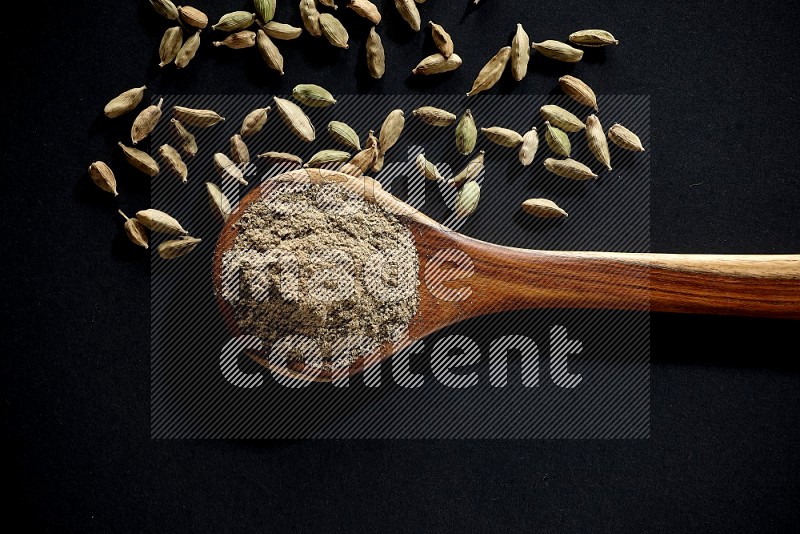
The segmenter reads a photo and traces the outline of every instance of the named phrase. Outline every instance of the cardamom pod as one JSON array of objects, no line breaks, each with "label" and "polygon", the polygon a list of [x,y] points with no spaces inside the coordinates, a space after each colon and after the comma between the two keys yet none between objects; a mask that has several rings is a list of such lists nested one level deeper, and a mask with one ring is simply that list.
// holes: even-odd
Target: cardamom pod
[{"label": "cardamom pod", "polygon": [[330,92],[318,85],[310,84],[299,84],[294,87],[292,91],[292,96],[301,103],[313,107],[327,107],[335,104],[336,100]]},{"label": "cardamom pod", "polygon": [[276,0],[254,0],[254,8],[262,22],[269,23],[273,18],[275,13],[276,7]]},{"label": "cardamom pod", "polygon": [[590,115],[587,119],[585,132],[588,146],[590,150],[597,160],[607,167],[608,170],[612,170],[608,145],[604,131],[598,118],[594,115]]},{"label": "cardamom pod", "polygon": [[166,30],[160,43],[159,50],[159,56],[160,60],[159,67],[163,67],[169,64],[175,59],[183,44],[183,32],[180,26],[176,26]]},{"label": "cardamom pod", "polygon": [[459,173],[454,176],[450,183],[458,188],[478,177],[483,170],[485,161],[484,154],[485,154],[482,149]]},{"label": "cardamom pod", "polygon": [[172,123],[176,133],[182,142],[182,149],[186,155],[192,157],[196,155],[198,151],[198,147],[195,136],[188,131],[178,120],[173,118],[170,122]]},{"label": "cardamom pod", "polygon": [[257,33],[257,45],[262,58],[269,68],[278,72],[282,75],[284,74],[284,59],[280,51],[263,29],[259,29]]},{"label": "cardamom pod", "polygon": [[246,164],[250,162],[250,156],[249,151],[245,143],[242,139],[241,135],[235,134],[230,140],[232,160],[237,163],[242,164]]},{"label": "cardamom pod", "polygon": [[519,146],[523,140],[522,135],[515,131],[510,129],[499,127],[491,127],[487,128],[481,128],[481,131],[489,141],[498,145],[513,148]]},{"label": "cardamom pod", "polygon": [[310,120],[300,107],[290,101],[273,96],[278,112],[285,123],[295,135],[304,141],[311,142],[315,139],[315,130]]},{"label": "cardamom pod", "polygon": [[118,209],[118,213],[125,219],[124,228],[126,234],[129,240],[136,245],[148,249],[149,247],[148,238],[146,228],[135,218],[132,219],[127,217],[125,213]]},{"label": "cardamom pod", "polygon": [[152,231],[167,234],[187,234],[188,232],[182,227],[178,221],[166,213],[162,211],[154,209],[140,210],[136,214],[136,219],[145,227]]},{"label": "cardamom pod", "polygon": [[431,21],[428,22],[431,28],[432,37],[435,45],[444,58],[448,58],[454,53],[454,45],[451,36],[446,32],[442,26]]},{"label": "cardamom pod", "polygon": [[212,183],[206,182],[206,187],[209,199],[213,212],[223,220],[223,222],[227,222],[232,210],[229,200],[224,194],[219,187]]},{"label": "cardamom pod", "polygon": [[256,33],[252,31],[246,30],[229,34],[226,38],[221,41],[214,41],[212,44],[216,47],[224,46],[233,49],[242,49],[254,47],[256,43]]},{"label": "cardamom pod", "polygon": [[558,61],[574,63],[580,61],[584,54],[583,50],[577,49],[563,42],[552,40],[547,40],[540,43],[533,43],[532,47],[544,56]]},{"label": "cardamom pod", "polygon": [[115,197],[118,196],[116,179],[114,173],[107,164],[101,161],[95,161],[89,166],[88,173],[93,182],[102,190],[113,194]]},{"label": "cardamom pod", "polygon": [[576,132],[584,129],[585,125],[578,117],[566,110],[556,105],[546,105],[539,108],[544,119],[548,121],[555,126],[567,132]]},{"label": "cardamom pod", "polygon": [[316,0],[301,0],[299,5],[301,18],[306,29],[312,36],[317,37],[321,36],[321,30],[319,18],[320,14],[316,6]]},{"label": "cardamom pod", "polygon": [[319,17],[320,27],[322,35],[328,40],[330,44],[336,47],[345,49],[349,48],[348,42],[349,36],[348,32],[339,20],[329,13],[321,13]]},{"label": "cardamom pod", "polygon": [[246,29],[254,24],[256,17],[255,13],[250,13],[246,11],[235,11],[223,15],[216,24],[212,26],[213,30],[228,32],[235,32]]},{"label": "cardamom pod", "polygon": [[199,29],[203,29],[207,27],[208,23],[208,19],[207,15],[198,9],[190,6],[182,6],[177,8],[182,21],[189,26]]},{"label": "cardamom pod", "polygon": [[174,61],[176,68],[181,69],[186,67],[195,56],[200,45],[200,32],[199,30],[185,40]]},{"label": "cardamom pod", "polygon": [[104,114],[109,118],[115,118],[130,112],[136,108],[142,101],[146,86],[130,89],[122,93],[108,102],[104,108]]},{"label": "cardamom pod", "polygon": [[367,147],[355,154],[353,158],[342,166],[339,171],[354,177],[361,177],[374,163],[378,156],[378,149],[376,145],[371,145],[368,139]]},{"label": "cardamom pod", "polygon": [[419,75],[429,75],[453,71],[462,65],[462,59],[458,54],[452,53],[448,58],[440,53],[436,53],[422,59],[412,71],[412,74]]},{"label": "cardamom pod", "polygon": [[176,240],[170,240],[162,242],[157,248],[157,252],[162,259],[169,260],[181,257],[191,252],[201,241],[201,239],[187,236]]},{"label": "cardamom pod", "polygon": [[456,116],[448,111],[430,106],[424,106],[413,110],[412,114],[427,124],[434,126],[448,126],[456,121]]},{"label": "cardamom pod", "polygon": [[547,199],[539,198],[532,198],[524,201],[521,206],[524,212],[537,217],[546,218],[555,218],[566,217],[568,216],[567,212],[562,209],[553,202]]},{"label": "cardamom pod", "polygon": [[403,110],[399,109],[395,109],[390,112],[384,120],[379,133],[378,142],[378,148],[382,165],[382,160],[387,151],[396,144],[404,128],[405,119]]},{"label": "cardamom pod", "polygon": [[548,145],[554,153],[565,157],[569,157],[571,152],[571,144],[569,138],[566,133],[550,124],[549,121],[545,121],[545,138]]},{"label": "cardamom pod", "polygon": [[423,154],[419,154],[416,159],[416,163],[417,167],[421,173],[426,179],[434,181],[438,181],[444,179],[440,173],[437,168],[433,163],[428,161]]},{"label": "cardamom pod", "polygon": [[149,0],[151,5],[158,14],[165,18],[169,20],[177,20],[179,16],[178,8],[175,5],[171,0]]},{"label": "cardamom pod", "polygon": [[230,159],[224,154],[220,153],[216,153],[213,159],[215,164],[222,174],[224,178],[234,180],[247,187],[248,183],[244,178],[242,170]]},{"label": "cardamom pod", "polygon": [[137,116],[132,125],[131,130],[131,138],[134,145],[145,138],[154,130],[162,115],[161,107],[163,103],[163,98],[161,98],[157,105],[151,105],[146,108]]},{"label": "cardamom pod", "polygon": [[563,91],[574,100],[580,104],[594,108],[597,112],[598,108],[597,103],[597,98],[594,92],[586,83],[579,79],[569,75],[566,75],[559,78],[559,83]]},{"label": "cardamom pod", "polygon": [[264,24],[259,23],[260,28],[272,39],[283,40],[292,40],[298,38],[303,33],[301,28],[292,26],[288,24],[271,21]]},{"label": "cardamom pod", "polygon": [[378,25],[381,20],[381,15],[377,7],[373,3],[368,0],[351,0],[346,7],[354,11],[358,15],[368,20],[374,25]]},{"label": "cardamom pod", "polygon": [[190,108],[179,106],[173,106],[173,117],[185,124],[192,126],[204,128],[213,126],[225,120],[219,114],[212,110]]},{"label": "cardamom pod", "polygon": [[349,152],[337,150],[321,150],[314,154],[303,167],[318,167],[333,163],[341,163],[345,162],[351,158],[351,154]]},{"label": "cardamom pod", "polygon": [[421,21],[419,12],[414,0],[394,0],[395,6],[401,16],[409,25],[413,31],[418,32],[421,28]]},{"label": "cardamom pod", "polygon": [[534,126],[530,131],[523,135],[523,139],[518,155],[520,162],[523,166],[528,166],[533,162],[538,148],[538,143],[539,143],[537,130]]},{"label": "cardamom pod", "polygon": [[620,124],[616,123],[607,131],[608,139],[610,140],[615,144],[624,149],[632,151],[643,151],[645,150],[638,136]]},{"label": "cardamom pod", "polygon": [[511,55],[511,47],[507,46],[500,49],[497,54],[491,58],[481,70],[473,83],[471,90],[466,95],[471,96],[489,89],[495,85],[499,81]]},{"label": "cardamom pod", "polygon": [[125,146],[122,142],[117,143],[123,151],[126,161],[138,170],[152,177],[157,175],[159,173],[160,169],[156,161],[147,153],[135,148]]},{"label": "cardamom pod", "polygon": [[480,185],[476,182],[472,181],[465,184],[461,187],[456,195],[454,210],[457,216],[462,217],[467,217],[473,214],[476,210],[478,206],[480,198]]},{"label": "cardamom pod", "polygon": [[529,37],[521,24],[517,24],[517,29],[514,37],[512,41],[510,61],[511,67],[511,72],[513,77],[516,81],[520,81],[527,75],[531,47]]},{"label": "cardamom pod", "polygon": [[317,0],[320,4],[333,9],[333,10],[337,10],[338,8],[335,3],[334,0]]},{"label": "cardamom pod", "polygon": [[455,137],[456,148],[459,154],[466,155],[471,154],[475,147],[477,140],[477,128],[471,110],[467,109],[462,116],[456,128]]},{"label": "cardamom pod", "polygon": [[381,38],[378,34],[374,25],[370,30],[366,43],[366,57],[368,70],[371,77],[375,79],[381,79],[385,72],[385,53]]},{"label": "cardamom pod", "polygon": [[569,39],[572,43],[587,47],[598,47],[610,45],[617,45],[619,42],[610,32],[598,29],[588,29],[575,32],[569,35]]},{"label": "cardamom pod", "polygon": [[187,183],[188,169],[177,150],[168,144],[164,144],[158,149],[161,156],[167,163],[171,170],[180,177],[183,183]]},{"label": "cardamom pod", "polygon": [[240,132],[241,137],[253,135],[261,131],[267,121],[268,113],[272,108],[268,106],[265,108],[259,108],[252,111],[244,118]]},{"label": "cardamom pod", "polygon": [[583,164],[569,158],[561,160],[548,158],[544,161],[544,165],[547,170],[557,175],[576,180],[596,179],[597,175],[592,172],[590,168]]},{"label": "cardamom pod", "polygon": [[300,157],[293,154],[280,152],[265,152],[258,155],[257,157],[261,159],[269,159],[297,164],[298,165],[302,165],[303,161]]},{"label": "cardamom pod", "polygon": [[330,121],[327,128],[329,135],[336,141],[356,151],[361,151],[361,146],[358,134],[350,126],[343,122],[337,121]]}]

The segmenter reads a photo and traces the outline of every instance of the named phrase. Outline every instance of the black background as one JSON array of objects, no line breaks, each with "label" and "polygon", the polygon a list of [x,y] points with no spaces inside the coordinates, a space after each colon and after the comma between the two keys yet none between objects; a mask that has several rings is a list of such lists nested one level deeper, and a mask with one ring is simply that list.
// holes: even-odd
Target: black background
[{"label": "black background", "polygon": [[[386,1],[381,29],[391,66],[382,82],[363,78],[362,39],[368,27],[348,15],[342,17],[351,30],[351,50],[341,52],[306,38],[283,47],[288,74],[279,81],[256,57],[204,45],[197,59],[183,72],[155,67],[158,42],[166,25],[142,2],[38,2],[3,24],[2,180],[2,348],[4,480],[12,494],[5,519],[16,517],[34,529],[60,531],[384,530],[618,530],[622,529],[789,530],[797,521],[800,382],[796,371],[795,322],[654,315],[652,321],[652,421],[649,441],[320,441],[316,442],[154,441],[149,438],[149,261],[121,237],[113,199],[95,190],[84,173],[90,161],[109,158],[120,169],[121,207],[134,212],[147,198],[147,182],[123,168],[113,150],[129,123],[108,124],[99,111],[110,97],[145,80],[156,93],[287,93],[296,84],[314,80],[336,93],[459,92],[469,86],[478,66],[508,40],[516,22],[523,22],[533,39],[562,38],[579,27],[610,28],[623,43],[573,70],[579,77],[591,67],[598,92],[651,95],[652,250],[662,252],[797,253],[800,186],[795,136],[797,64],[791,56],[799,7],[791,2],[707,2],[701,5],[653,2],[485,0],[479,10],[466,9],[467,2],[432,0],[422,7],[422,20],[435,19],[450,30],[466,66],[441,80],[408,81],[406,73],[431,46],[425,34],[412,34]],[[559,69],[541,65],[520,86],[502,82],[496,92],[550,92]],[[196,1],[212,18],[246,4]],[[299,24],[295,2],[280,2],[276,19]]]}]

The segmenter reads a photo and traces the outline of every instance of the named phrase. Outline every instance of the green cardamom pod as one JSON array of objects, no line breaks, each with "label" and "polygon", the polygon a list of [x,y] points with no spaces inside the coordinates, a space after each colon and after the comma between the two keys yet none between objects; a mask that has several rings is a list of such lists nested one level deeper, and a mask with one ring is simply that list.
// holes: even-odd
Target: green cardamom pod
[{"label": "green cardamom pod", "polygon": [[455,138],[457,151],[463,155],[467,155],[471,154],[475,147],[477,139],[477,132],[476,125],[470,109],[467,109],[462,116],[456,128]]},{"label": "green cardamom pod", "polygon": [[227,32],[234,32],[246,29],[254,24],[256,17],[254,13],[250,13],[246,11],[235,11],[224,15],[223,15],[216,24],[212,26],[212,29]]},{"label": "green cardamom pod", "polygon": [[548,145],[554,153],[565,157],[569,157],[571,152],[571,144],[569,138],[566,133],[550,124],[548,120],[545,123],[546,128],[545,133],[545,138]]}]

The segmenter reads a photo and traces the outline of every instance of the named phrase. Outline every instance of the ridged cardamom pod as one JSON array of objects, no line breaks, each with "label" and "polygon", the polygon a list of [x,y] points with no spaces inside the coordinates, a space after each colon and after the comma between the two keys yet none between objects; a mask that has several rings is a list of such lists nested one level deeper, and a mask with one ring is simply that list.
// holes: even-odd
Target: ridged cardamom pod
[{"label": "ridged cardamom pod", "polygon": [[405,121],[403,109],[395,109],[390,112],[384,120],[379,133],[378,142],[379,151],[383,156],[390,148],[394,146],[399,139],[404,127]]},{"label": "ridged cardamom pod", "polygon": [[315,130],[310,120],[300,107],[290,101],[273,96],[278,112],[285,123],[295,135],[304,141],[311,142],[315,139]]},{"label": "ridged cardamom pod", "polygon": [[305,28],[312,36],[317,37],[321,36],[321,30],[319,18],[320,14],[316,6],[316,0],[301,0],[299,5],[301,17]]},{"label": "ridged cardamom pod", "polygon": [[335,104],[336,100],[329,91],[318,85],[312,84],[297,84],[292,91],[292,96],[301,103],[313,107],[327,107]]},{"label": "ridged cardamom pod", "polygon": [[569,157],[571,152],[571,144],[569,138],[566,133],[552,125],[547,121],[545,121],[545,139],[548,145],[554,153],[565,157]]},{"label": "ridged cardamom pod", "polygon": [[113,194],[115,197],[118,196],[116,179],[114,174],[110,167],[105,163],[101,161],[95,161],[89,166],[88,173],[93,182],[102,190]]},{"label": "ridged cardamom pod", "polygon": [[161,98],[157,105],[151,105],[141,111],[134,121],[131,128],[131,140],[134,145],[144,139],[154,130],[162,115],[161,107],[163,103],[163,98]]},{"label": "ridged cardamom pod", "polygon": [[471,96],[480,92],[486,91],[492,87],[499,81],[511,55],[511,47],[507,46],[500,49],[497,54],[491,58],[481,70],[475,80],[471,89],[466,96]]},{"label": "ridged cardamom pod", "polygon": [[620,124],[616,123],[608,130],[608,139],[620,147],[627,150],[640,152],[645,150],[638,136]]},{"label": "ridged cardamom pod", "polygon": [[597,175],[593,173],[589,167],[581,163],[569,158],[561,160],[552,158],[548,158],[544,161],[544,165],[547,170],[557,175],[571,179],[578,180],[596,179]]},{"label": "ridged cardamom pod", "polygon": [[264,159],[280,161],[302,165],[303,161],[300,157],[293,154],[280,152],[265,152],[258,155],[257,158]]},{"label": "ridged cardamom pod", "polygon": [[544,56],[558,61],[574,63],[580,61],[584,54],[583,50],[577,49],[563,42],[552,40],[547,40],[540,43],[533,43],[532,47]]},{"label": "ridged cardamom pod", "polygon": [[368,0],[351,0],[346,7],[354,11],[355,13],[371,22],[374,26],[380,23],[382,17],[377,7],[373,3]]},{"label": "ridged cardamom pod", "polygon": [[520,145],[523,139],[521,134],[513,130],[501,127],[490,127],[486,128],[481,128],[481,131],[490,142],[505,147],[514,148]]},{"label": "ridged cardamom pod", "polygon": [[318,167],[334,163],[342,163],[352,158],[349,152],[337,150],[332,150],[331,149],[318,151],[306,162],[305,167]]},{"label": "ridged cardamom pod", "polygon": [[531,48],[529,36],[525,31],[521,24],[517,24],[517,29],[511,45],[510,67],[513,78],[517,81],[521,81],[527,74]]},{"label": "ridged cardamom pod", "polygon": [[349,36],[348,32],[339,20],[334,16],[329,13],[321,13],[319,18],[322,35],[329,41],[329,43],[336,47],[345,49],[349,48],[348,42]]},{"label": "ridged cardamom pod", "polygon": [[537,217],[546,218],[554,218],[567,217],[568,213],[553,202],[547,199],[539,198],[532,198],[524,201],[521,206],[524,212]]},{"label": "ridged cardamom pod", "polygon": [[198,151],[198,147],[195,136],[186,129],[178,120],[173,118],[170,122],[172,123],[176,133],[182,143],[181,148],[186,155],[192,157],[196,155]]},{"label": "ridged cardamom pod", "polygon": [[146,229],[137,219],[127,217],[125,213],[118,209],[118,213],[125,219],[124,228],[126,234],[129,240],[136,245],[148,249],[149,245]]},{"label": "ridged cardamom pod", "polygon": [[178,176],[180,177],[183,183],[187,183],[188,173],[188,169],[177,150],[168,144],[164,144],[159,148],[159,152],[162,158],[167,164],[170,169]]},{"label": "ridged cardamom pod", "polygon": [[221,41],[214,41],[212,44],[216,47],[224,46],[233,49],[242,49],[254,47],[256,43],[256,33],[252,31],[246,30],[229,34],[226,38]]},{"label": "ridged cardamom pod", "polygon": [[167,234],[187,234],[188,232],[182,227],[178,221],[166,213],[162,211],[154,209],[140,210],[136,214],[136,219],[145,227],[152,231]]},{"label": "ridged cardamom pod", "polygon": [[227,221],[231,213],[231,206],[229,201],[219,187],[212,183],[207,182],[206,187],[211,207],[214,214],[218,216],[225,222]]},{"label": "ridged cardamom pod", "polygon": [[255,13],[250,13],[246,11],[235,11],[223,15],[216,24],[212,26],[213,30],[228,32],[235,32],[246,29],[254,24],[256,17]]},{"label": "ridged cardamom pod", "polygon": [[104,108],[104,114],[109,118],[116,118],[133,110],[141,103],[147,86],[131,89],[122,93],[108,102]]},{"label": "ridged cardamom pod", "polygon": [[372,145],[368,139],[366,146],[363,150],[355,154],[353,158],[342,166],[339,171],[354,177],[361,177],[374,163],[378,156],[378,149],[376,145]]},{"label": "ridged cardamom pod", "polygon": [[524,166],[530,165],[533,161],[537,152],[539,143],[537,130],[535,127],[522,136],[524,137],[521,146],[520,144],[519,157],[520,163]]},{"label": "ridged cardamom pod", "polygon": [[379,79],[385,74],[385,53],[381,38],[378,34],[374,25],[370,30],[366,43],[366,60],[369,73],[372,78]]},{"label": "ridged cardamom pod", "polygon": [[485,154],[482,149],[459,173],[455,175],[451,182],[456,187],[460,187],[478,177],[483,170],[485,165]]},{"label": "ridged cardamom pod", "polygon": [[440,173],[437,168],[433,163],[428,161],[423,154],[419,154],[415,161],[416,165],[420,172],[426,179],[434,181],[438,181],[444,179]]},{"label": "ridged cardamom pod", "polygon": [[175,5],[171,0],[149,0],[152,6],[157,13],[163,17],[169,20],[177,20],[179,16],[178,8]]},{"label": "ridged cardamom pod", "polygon": [[607,167],[608,170],[612,170],[610,159],[609,147],[606,138],[605,133],[598,118],[594,115],[590,115],[587,119],[585,132],[588,146],[590,150],[597,160]]},{"label": "ridged cardamom pod", "polygon": [[166,30],[160,43],[159,50],[159,56],[160,60],[159,67],[163,67],[170,63],[175,59],[183,44],[183,32],[179,25]]},{"label": "ridged cardamom pod", "polygon": [[476,210],[478,206],[480,198],[480,185],[476,182],[472,181],[465,184],[461,187],[456,195],[454,210],[457,216],[462,217],[466,217],[472,215]]},{"label": "ridged cardamom pod", "polygon": [[572,43],[587,47],[598,47],[610,45],[617,45],[619,42],[610,32],[598,29],[588,29],[575,32],[569,35],[569,39]]},{"label": "ridged cardamom pod", "polygon": [[454,53],[447,58],[440,53],[436,53],[426,57],[420,61],[414,69],[412,69],[412,74],[419,75],[429,75],[453,71],[462,65],[462,60],[460,56]]},{"label": "ridged cardamom pod", "polygon": [[271,21],[265,24],[260,24],[261,29],[272,39],[283,40],[292,40],[298,38],[302,33],[302,28],[292,26],[288,24]]},{"label": "ridged cardamom pod", "polygon": [[556,105],[546,105],[539,108],[544,119],[553,125],[567,132],[575,132],[585,129],[585,124],[579,118],[570,112]]},{"label": "ridged cardamom pod", "polygon": [[188,108],[181,106],[173,106],[173,112],[174,118],[187,125],[204,128],[213,126],[226,120],[213,110]]},{"label": "ridged cardamom pod", "polygon": [[189,26],[199,29],[203,29],[207,27],[208,23],[208,19],[207,15],[198,9],[191,6],[180,6],[178,9],[181,20]]},{"label": "ridged cardamom pod", "polygon": [[477,128],[471,110],[467,109],[462,116],[456,128],[455,137],[456,148],[459,154],[466,155],[471,154],[475,147],[477,139]]},{"label": "ridged cardamom pod", "polygon": [[574,100],[580,104],[594,108],[597,112],[598,109],[597,98],[594,92],[586,83],[579,79],[569,75],[566,75],[559,78],[559,83],[563,91]]},{"label": "ridged cardamom pod", "polygon": [[448,126],[456,121],[456,116],[448,111],[438,108],[430,106],[424,106],[413,110],[412,114],[427,124],[441,127]]},{"label": "ridged cardamom pod", "polygon": [[259,108],[252,111],[244,118],[240,131],[240,135],[243,137],[253,135],[261,131],[267,121],[269,111],[272,109],[268,106],[265,108]]},{"label": "ridged cardamom pod", "polygon": [[436,47],[444,58],[448,58],[454,53],[454,45],[451,36],[446,32],[442,26],[431,21],[428,22],[431,27],[432,38]]},{"label": "ridged cardamom pod", "polygon": [[200,45],[200,32],[199,30],[185,40],[174,60],[176,68],[181,69],[187,66],[195,56]]},{"label": "ridged cardamom pod", "polygon": [[247,186],[248,182],[244,178],[242,170],[227,156],[221,153],[216,153],[213,158],[215,165],[221,172],[224,178],[236,181],[242,185]]},{"label": "ridged cardamom pod", "polygon": [[179,239],[164,241],[157,248],[157,252],[161,258],[167,260],[176,259],[185,255],[194,250],[201,241],[202,239],[186,236]]},{"label": "ridged cardamom pod", "polygon": [[122,142],[117,143],[121,148],[125,157],[126,161],[138,170],[152,177],[157,175],[159,173],[160,169],[156,161],[147,153],[135,148],[125,146]]},{"label": "ridged cardamom pod", "polygon": [[248,149],[240,134],[236,134],[230,138],[230,143],[231,155],[234,162],[241,164],[246,164],[250,162],[250,155]]},{"label": "ridged cardamom pod", "polygon": [[413,31],[418,32],[421,28],[421,21],[419,12],[414,0],[394,0],[395,5],[402,18],[407,22]]},{"label": "ridged cardamom pod", "polygon": [[276,0],[254,0],[254,8],[259,17],[261,21],[265,23],[269,23],[274,17],[275,12],[276,8]]},{"label": "ridged cardamom pod", "polygon": [[257,33],[257,45],[262,58],[269,68],[278,72],[282,75],[284,75],[284,58],[277,47],[266,33],[260,28]]},{"label": "ridged cardamom pod", "polygon": [[350,126],[343,122],[337,121],[330,121],[327,128],[329,135],[336,141],[356,151],[362,150],[358,134]]}]

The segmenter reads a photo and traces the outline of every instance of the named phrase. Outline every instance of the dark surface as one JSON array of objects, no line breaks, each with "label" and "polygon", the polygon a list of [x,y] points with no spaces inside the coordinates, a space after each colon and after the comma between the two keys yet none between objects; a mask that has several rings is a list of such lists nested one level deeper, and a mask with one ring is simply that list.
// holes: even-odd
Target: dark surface
[{"label": "dark surface", "polygon": [[[40,2],[36,31],[18,22],[3,25],[2,181],[2,365],[4,481],[12,495],[4,518],[48,531],[241,531],[248,530],[399,531],[640,530],[787,531],[800,519],[797,470],[800,462],[799,380],[795,346],[797,322],[655,315],[652,320],[652,417],[649,441],[330,441],[308,442],[154,441],[149,438],[149,263],[121,238],[113,199],[95,190],[84,173],[89,161],[108,157],[129,123],[107,124],[98,113],[111,95],[146,80],[156,92],[285,94],[294,84],[314,79],[335,93],[424,91],[450,93],[468,87],[478,67],[507,40],[516,22],[523,22],[533,39],[558,38],[585,26],[611,29],[624,44],[576,67],[575,73],[592,71],[597,91],[650,95],[652,110],[652,250],[664,252],[787,253],[799,251],[800,184],[795,136],[797,66],[787,48],[799,17],[796,3],[709,2],[691,7],[665,3],[485,1],[481,9],[462,11],[467,2],[427,2],[422,20],[434,19],[450,30],[466,66],[441,80],[408,81],[406,74],[430,44],[428,36],[410,34],[387,1],[381,28],[388,56],[396,62],[379,83],[352,76],[364,69],[360,49],[367,26],[346,15],[352,38],[349,52],[311,45],[310,38],[284,46],[288,74],[279,81],[257,61],[205,44],[199,58],[184,72],[156,72],[156,48],[165,24],[142,2]],[[563,67],[537,66],[520,87],[501,82],[499,91],[549,92]],[[118,203],[131,212],[147,200],[147,188],[132,173],[118,173],[127,193]],[[294,2],[280,2],[277,19],[299,23]],[[196,1],[215,18],[225,10],[208,1]]]}]

